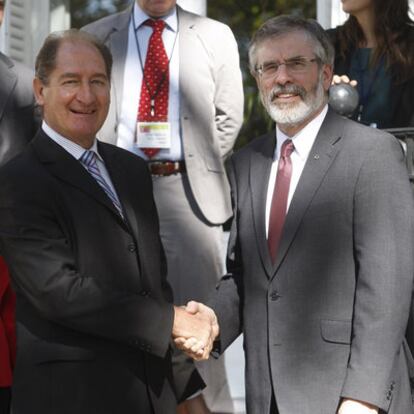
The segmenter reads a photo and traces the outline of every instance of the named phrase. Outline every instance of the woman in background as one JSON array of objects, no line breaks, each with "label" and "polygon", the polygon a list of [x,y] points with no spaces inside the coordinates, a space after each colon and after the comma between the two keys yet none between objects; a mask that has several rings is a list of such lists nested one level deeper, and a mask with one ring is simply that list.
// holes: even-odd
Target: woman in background
[{"label": "woman in background", "polygon": [[355,112],[353,118],[365,124],[381,128],[397,128],[414,126],[414,23],[409,16],[409,0],[341,0],[344,12],[349,13],[349,18],[343,25],[328,31],[334,44],[336,54],[334,83],[348,82],[357,87],[360,97],[359,106]]}]

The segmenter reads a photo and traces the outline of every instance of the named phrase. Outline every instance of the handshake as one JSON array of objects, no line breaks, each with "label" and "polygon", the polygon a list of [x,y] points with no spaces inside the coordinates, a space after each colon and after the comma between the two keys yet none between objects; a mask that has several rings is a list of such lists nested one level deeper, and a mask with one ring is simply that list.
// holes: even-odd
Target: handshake
[{"label": "handshake", "polygon": [[175,345],[196,361],[208,359],[212,348],[214,340],[219,336],[219,327],[216,315],[212,309],[200,303],[193,301],[189,301],[186,306],[180,307],[174,306],[174,321],[172,335]]}]

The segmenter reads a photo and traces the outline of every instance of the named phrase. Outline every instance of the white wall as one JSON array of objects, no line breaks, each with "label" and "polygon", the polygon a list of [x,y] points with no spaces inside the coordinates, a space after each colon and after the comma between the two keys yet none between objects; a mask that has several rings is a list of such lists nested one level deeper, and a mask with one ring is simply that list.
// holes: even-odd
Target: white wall
[{"label": "white wall", "polygon": [[37,53],[45,38],[52,31],[70,28],[69,0],[6,0],[5,18],[0,33],[0,50],[16,60],[32,68]]}]

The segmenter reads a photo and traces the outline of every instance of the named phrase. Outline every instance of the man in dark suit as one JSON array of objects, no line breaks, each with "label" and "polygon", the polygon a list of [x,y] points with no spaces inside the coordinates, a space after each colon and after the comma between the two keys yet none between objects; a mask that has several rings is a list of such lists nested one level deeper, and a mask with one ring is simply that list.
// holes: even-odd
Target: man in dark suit
[{"label": "man in dark suit", "polygon": [[48,36],[37,58],[34,85],[36,98],[43,111],[42,129],[23,152],[0,170],[0,246],[9,267],[17,298],[16,310],[18,350],[13,389],[12,409],[15,414],[75,413],[80,414],[133,413],[156,414],[174,413],[177,401],[200,389],[201,383],[196,371],[178,366],[179,377],[172,371],[170,341],[171,335],[189,335],[193,328],[204,330],[204,341],[208,342],[210,327],[206,318],[196,318],[173,306],[170,289],[166,281],[164,257],[158,231],[158,220],[153,198],[151,179],[146,164],[134,155],[108,144],[97,143],[95,136],[105,119],[109,104],[111,57],[109,50],[86,32],[68,31]]},{"label": "man in dark suit", "polygon": [[[409,381],[410,355],[404,339],[413,282],[413,201],[401,147],[393,136],[340,117],[327,107],[327,92],[332,79],[333,48],[322,28],[315,22],[289,16],[281,16],[267,21],[254,36],[249,51],[251,70],[256,79],[265,108],[276,122],[276,130],[255,140],[231,158],[230,173],[234,203],[234,217],[228,253],[228,273],[222,280],[210,304],[214,311],[201,304],[190,303],[187,309],[210,315],[213,322],[217,316],[220,337],[215,350],[220,353],[243,331],[246,357],[246,397],[248,413],[311,414],[375,414],[379,413],[406,414],[413,412]],[[206,357],[208,351],[191,340],[176,340],[198,357]]]},{"label": "man in dark suit", "polygon": [[[83,29],[99,37],[110,49],[114,57],[114,65],[109,115],[98,136],[100,140],[115,144],[143,157],[147,162],[153,178],[154,196],[160,220],[160,234],[165,249],[168,266],[168,280],[173,290],[176,303],[185,303],[191,299],[204,302],[224,272],[222,224],[231,217],[230,188],[224,165],[225,159],[230,155],[243,119],[243,92],[237,44],[229,27],[223,23],[191,13],[176,5],[176,0],[134,0],[126,10],[106,17],[88,25]],[[203,363],[198,367],[207,385],[204,394],[207,404],[212,411],[233,411],[223,360]],[[155,142],[163,148],[149,148],[152,142],[141,133],[138,122],[167,122],[170,132]],[[157,71],[149,65],[157,30],[161,31],[158,46],[165,54],[165,61],[155,60],[163,75],[156,76]],[[145,114],[145,102],[153,101],[152,114]]]},{"label": "man in dark suit", "polygon": [[[0,165],[2,165],[19,153],[33,137],[37,129],[37,120],[34,109],[34,98],[32,84],[33,75],[30,70],[17,62],[13,62],[10,58],[0,52]],[[12,382],[12,372],[14,364],[15,348],[14,307],[15,297],[10,285],[8,270],[2,258],[0,257],[0,379],[0,414],[9,413],[10,389]],[[5,1],[0,1],[0,26],[2,24]]]}]

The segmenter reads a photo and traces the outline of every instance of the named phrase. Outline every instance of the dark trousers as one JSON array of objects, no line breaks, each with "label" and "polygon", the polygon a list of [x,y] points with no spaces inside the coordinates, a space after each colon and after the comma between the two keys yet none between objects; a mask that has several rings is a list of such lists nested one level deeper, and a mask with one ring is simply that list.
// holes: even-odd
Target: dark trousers
[{"label": "dark trousers", "polygon": [[10,412],[11,389],[9,387],[7,388],[0,387],[0,414],[9,414]]}]

